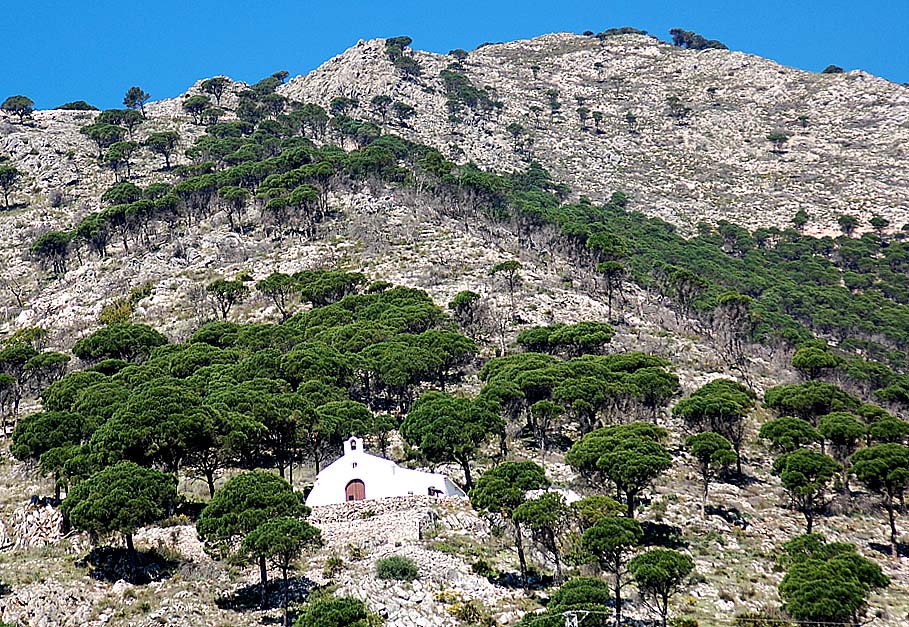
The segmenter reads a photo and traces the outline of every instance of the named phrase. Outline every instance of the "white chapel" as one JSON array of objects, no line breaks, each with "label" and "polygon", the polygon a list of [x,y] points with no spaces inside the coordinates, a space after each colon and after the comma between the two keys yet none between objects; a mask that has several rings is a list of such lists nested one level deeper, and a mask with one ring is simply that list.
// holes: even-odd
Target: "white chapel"
[{"label": "white chapel", "polygon": [[313,487],[306,499],[307,506],[319,506],[343,503],[348,501],[371,500],[383,498],[420,495],[439,496],[466,496],[464,492],[444,475],[400,467],[392,461],[366,452],[361,437],[351,437],[344,444],[344,455],[321,471],[317,476]]}]

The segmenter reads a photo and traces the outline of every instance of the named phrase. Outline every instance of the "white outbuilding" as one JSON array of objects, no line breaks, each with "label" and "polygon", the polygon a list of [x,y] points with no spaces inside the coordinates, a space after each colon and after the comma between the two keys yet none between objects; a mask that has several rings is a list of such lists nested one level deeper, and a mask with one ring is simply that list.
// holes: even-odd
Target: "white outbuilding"
[{"label": "white outbuilding", "polygon": [[438,496],[466,496],[464,492],[444,475],[400,467],[392,461],[366,452],[361,437],[351,437],[344,444],[344,455],[321,471],[317,476],[313,487],[306,499],[307,506],[319,506],[343,503],[348,501],[371,500],[394,497],[421,495]]}]

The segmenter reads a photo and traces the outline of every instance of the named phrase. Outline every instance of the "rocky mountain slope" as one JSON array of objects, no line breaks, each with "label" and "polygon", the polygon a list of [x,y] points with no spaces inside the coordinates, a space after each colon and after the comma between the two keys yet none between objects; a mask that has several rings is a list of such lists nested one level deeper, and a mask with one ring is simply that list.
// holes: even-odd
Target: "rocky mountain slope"
[{"label": "rocky mountain slope", "polygon": [[[372,97],[386,93],[415,107],[416,117],[398,132],[435,146],[458,146],[468,159],[500,171],[519,166],[507,125],[518,122],[532,141],[528,151],[581,194],[602,200],[618,188],[632,196],[635,208],[688,229],[701,220],[712,222],[723,219],[747,226],[788,226],[795,211],[805,209],[809,215],[809,233],[837,232],[836,215],[846,213],[865,218],[879,213],[899,229],[909,216],[906,190],[909,178],[903,165],[909,133],[909,89],[857,70],[843,74],[819,74],[787,67],[753,55],[725,50],[686,51],[644,35],[616,35],[601,39],[571,34],[552,34],[529,40],[482,46],[468,54],[462,69],[477,87],[488,87],[504,105],[500,112],[450,123],[443,84],[437,75],[453,61],[452,57],[421,52],[414,53],[425,72],[415,81],[402,80],[386,56],[382,40],[363,41],[309,74],[289,81],[280,91],[288,97],[327,104],[337,95],[357,99],[364,114]],[[579,120],[577,97],[590,112],[602,112],[602,122]],[[776,153],[766,137],[776,132],[790,136],[782,151]],[[669,99],[675,97],[691,111],[682,119],[672,117]],[[551,117],[550,90],[558,91],[559,113]]]},{"label": "rocky mountain slope", "polygon": [[[387,58],[384,40],[362,42],[306,76],[293,78],[277,90],[290,99],[329,106],[335,97],[356,98],[352,117],[380,120],[369,101],[381,94],[413,106],[416,114],[403,123],[388,115],[386,130],[441,149],[455,159],[509,172],[537,159],[579,194],[602,200],[619,188],[630,195],[632,209],[663,218],[689,233],[699,221],[727,220],[746,226],[788,226],[798,208],[809,212],[808,233],[836,233],[839,213],[859,216],[864,230],[871,215],[882,215],[898,231],[909,217],[909,176],[903,166],[909,132],[909,89],[860,72],[829,75],[812,74],[739,52],[682,50],[639,34],[603,38],[558,33],[526,41],[487,45],[468,53],[459,70],[503,105],[483,113],[465,107],[453,120],[440,74],[454,58],[416,51],[423,75],[407,81]],[[27,175],[12,197],[14,208],[0,213],[0,339],[27,325],[47,327],[51,345],[64,350],[97,327],[101,308],[134,288],[150,286],[133,315],[179,341],[212,316],[202,285],[246,271],[256,280],[273,273],[336,266],[427,291],[442,307],[461,289],[477,290],[489,304],[485,357],[529,325],[607,318],[606,298],[592,274],[558,251],[539,256],[509,229],[457,219],[432,197],[383,185],[342,186],[329,197],[335,212],[313,238],[272,236],[261,228],[235,233],[223,211],[160,236],[157,246],[125,252],[116,237],[104,259],[89,255],[56,278],[29,255],[29,246],[41,232],[68,228],[101,205],[100,194],[115,181],[113,173],[98,166],[93,145],[78,132],[96,113],[41,110],[28,125],[0,119],[0,152]],[[497,621],[508,625],[536,605],[475,575],[469,566],[479,556],[513,570],[515,558],[464,504],[419,504],[419,517],[431,511],[441,519],[437,537],[425,539],[392,503],[351,516],[328,510],[314,515],[327,534],[328,548],[311,562],[306,576],[321,582],[328,557],[341,556],[346,567],[333,579],[341,591],[361,597],[398,627],[455,624],[450,607],[466,597],[480,598]],[[178,524],[169,529],[149,529],[136,536],[140,547],[157,547],[181,563],[177,575],[146,588],[89,580],[76,562],[89,547],[86,536],[53,537],[47,546],[15,547],[0,555],[0,578],[13,587],[0,601],[2,619],[28,625],[254,625],[277,616],[220,609],[217,598],[255,580],[255,572],[216,563],[203,553],[191,527]],[[773,548],[802,529],[800,517],[790,511],[764,448],[755,442],[745,450],[753,484],[713,486],[715,502],[746,514],[749,527],[741,529],[716,516],[700,517],[700,487],[693,463],[681,450],[681,428],[666,414],[659,419],[674,430],[675,468],[659,481],[647,517],[683,527],[701,577],[675,607],[702,620],[779,606]],[[627,283],[613,350],[642,350],[670,358],[686,393],[716,376],[747,377],[759,394],[771,385],[796,381],[788,352],[753,346],[743,371],[730,370],[720,347],[671,312],[660,298]],[[831,539],[854,542],[879,562],[894,583],[871,601],[881,625],[902,625],[908,616],[909,558],[890,560],[868,547],[885,536],[885,523],[868,498],[818,524]],[[31,494],[49,492],[48,482],[9,460],[0,469],[0,520],[13,520]],[[179,130],[183,150],[205,131],[182,112],[182,97],[150,103],[139,136],[160,130]],[[373,577],[375,560],[391,553],[410,554],[430,575],[417,586],[392,586]],[[522,321],[508,323],[509,297],[489,268],[508,259],[521,259],[523,283],[516,295]],[[133,167],[133,181],[140,185],[170,179],[157,156],[142,152]],[[237,321],[278,320],[277,312],[256,295],[230,314]],[[560,486],[577,488],[580,482],[556,452],[546,468]],[[779,151],[766,138],[775,132],[790,136]],[[231,110],[242,84],[233,84],[223,103]],[[765,413],[759,410],[749,428],[751,441]],[[690,111],[673,118],[671,101]],[[262,206],[250,205],[250,221],[255,224]],[[585,121],[575,111],[581,106],[590,110]]]},{"label": "rocky mountain slope", "polygon": [[[402,124],[391,115],[383,122],[387,130],[451,152],[453,158],[501,171],[517,170],[530,159],[539,160],[578,194],[602,200],[618,189],[630,194],[632,209],[663,218],[690,233],[698,221],[726,220],[746,227],[789,226],[797,209],[808,211],[807,233],[838,233],[836,218],[843,213],[859,216],[859,231],[870,229],[866,221],[874,214],[890,220],[890,230],[900,230],[909,215],[909,177],[902,163],[909,134],[909,89],[863,73],[813,74],[740,52],[683,50],[643,35],[616,35],[602,39],[570,34],[553,34],[526,41],[487,45],[468,53],[461,70],[477,87],[485,87],[503,106],[485,114],[466,107],[452,122],[439,72],[453,62],[451,57],[416,51],[414,55],[424,70],[416,80],[405,80],[387,58],[382,40],[363,41],[306,76],[294,78],[278,89],[290,99],[328,104],[339,95],[358,100],[350,116],[379,120],[369,101],[376,95],[389,95],[414,107],[415,115]],[[261,254],[257,243],[218,229],[205,233],[173,233],[174,248],[136,259],[85,264],[65,278],[71,289],[87,288],[81,296],[44,285],[26,258],[29,244],[43,231],[69,228],[83,215],[100,207],[100,193],[114,182],[113,173],[96,165],[93,145],[78,132],[96,113],[42,110],[28,126],[0,120],[0,152],[27,174],[12,199],[22,207],[0,214],[0,262],[4,268],[0,280],[14,288],[0,293],[0,312],[6,320],[20,315],[23,299],[31,304],[16,325],[40,324],[68,310],[72,319],[100,311],[100,301],[131,283],[168,283],[184,303],[188,288],[179,289],[180,275],[192,279],[196,269],[254,257],[269,271],[281,265]],[[143,131],[178,130],[185,148],[202,132],[179,107],[183,97],[150,103]],[[141,186],[163,178],[158,157],[143,152],[134,166],[134,181]],[[690,113],[682,120],[671,117],[667,98],[677,96]],[[766,136],[778,132],[790,136],[781,151],[774,151]],[[370,202],[362,198],[343,201],[357,217]],[[223,98],[229,109],[243,84],[236,83]],[[578,96],[591,116],[582,124],[576,113]],[[524,129],[516,143],[507,126],[516,123]],[[559,113],[551,115],[549,90],[561,105]],[[72,330],[73,320],[47,326]],[[603,114],[594,130],[593,111]],[[171,254],[186,247],[186,258]],[[199,93],[198,82],[186,95]],[[172,311],[158,317],[172,321]]]}]

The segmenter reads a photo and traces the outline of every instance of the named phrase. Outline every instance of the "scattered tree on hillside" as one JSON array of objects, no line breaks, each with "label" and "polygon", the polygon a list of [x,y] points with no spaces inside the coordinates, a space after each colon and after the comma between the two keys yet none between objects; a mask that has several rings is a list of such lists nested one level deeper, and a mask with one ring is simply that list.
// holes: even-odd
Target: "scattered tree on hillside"
[{"label": "scattered tree on hillside", "polygon": [[[515,512],[526,500],[526,493],[531,490],[538,490],[549,486],[549,482],[542,467],[532,462],[505,462],[481,474],[476,486],[469,491],[471,504],[477,511],[499,516],[504,523],[513,527],[515,546],[518,553],[522,583],[526,590],[528,586],[527,569],[521,524],[514,519]],[[525,509],[523,513],[529,516],[531,512]]]},{"label": "scattered tree on hillside", "polygon": [[218,195],[222,202],[222,206],[227,214],[231,230],[239,232],[243,226],[244,209],[251,195],[247,189],[237,186],[230,185],[219,188]]},{"label": "scattered tree on hillside", "polygon": [[613,303],[614,297],[617,293],[621,301],[622,299],[622,283],[626,275],[626,268],[620,261],[606,261],[598,264],[596,268],[597,272],[603,276],[605,283],[607,298],[607,319],[612,322]]},{"label": "scattered tree on hillside", "polygon": [[809,445],[821,442],[823,436],[808,421],[794,417],[783,417],[766,422],[759,430],[759,437],[769,441],[775,449],[783,453],[788,453]]},{"label": "scattered tree on hillside", "polygon": [[895,443],[885,443],[862,449],[851,456],[853,471],[857,478],[871,490],[881,495],[884,507],[887,511],[890,530],[891,555],[895,557],[897,553],[897,532],[895,522],[896,498],[901,500],[909,485],[909,447]]},{"label": "scattered tree on hillside", "polygon": [[[309,509],[305,506],[302,494],[294,491],[290,484],[275,475],[263,472],[255,471],[240,474],[230,479],[215,495],[204,509],[195,525],[200,537],[206,544],[206,549],[222,556],[229,554],[250,534],[266,522],[285,517],[301,519],[308,515]],[[267,602],[267,555],[256,555],[259,563],[263,608]]]},{"label": "scattered tree on hillside", "polygon": [[265,522],[258,526],[243,539],[241,551],[257,562],[264,559],[272,562],[281,570],[283,595],[283,627],[289,627],[288,602],[288,575],[292,562],[307,550],[322,545],[322,537],[319,529],[304,521],[290,516],[283,516]]},{"label": "scattered tree on hillside", "polygon": [[183,109],[192,116],[194,123],[198,125],[203,123],[203,112],[211,107],[211,100],[206,96],[198,94],[197,95],[189,96],[182,104]]},{"label": "scattered tree on hillside", "polygon": [[225,91],[231,82],[229,78],[222,76],[208,78],[201,83],[200,88],[202,91],[214,97],[216,104],[220,107],[221,103],[221,99]]},{"label": "scattered tree on hillside", "polygon": [[162,156],[165,160],[165,170],[171,170],[171,158],[177,147],[180,137],[179,133],[172,131],[162,131],[150,134],[146,140],[144,145],[152,151]]},{"label": "scattered tree on hillside", "polygon": [[210,295],[214,302],[215,309],[222,319],[226,320],[231,308],[235,305],[245,300],[248,296],[250,290],[241,279],[231,280],[227,280],[222,278],[214,281],[205,286],[206,293]]},{"label": "scattered tree on hillside", "polygon": [[795,506],[806,518],[806,533],[812,533],[814,519],[826,510],[828,504],[825,497],[833,479],[840,470],[840,465],[828,455],[806,449],[797,449],[776,459],[773,465],[773,473],[779,475],[784,488]]},{"label": "scattered tree on hillside", "polygon": [[150,100],[151,96],[141,88],[137,86],[133,86],[128,89],[123,100],[123,104],[130,109],[139,109],[143,114],[145,113],[144,106]]},{"label": "scattered tree on hillside", "polygon": [[859,221],[857,217],[848,214],[846,215],[841,215],[836,219],[842,231],[847,237],[851,237],[855,229],[858,225]]},{"label": "scattered tree on hillside", "polygon": [[829,444],[832,455],[842,467],[842,480],[843,488],[848,494],[849,490],[849,456],[854,453],[867,432],[866,426],[852,414],[844,412],[834,412],[821,417],[818,421],[818,432],[823,436],[825,443]]},{"label": "scattered tree on hillside", "polygon": [[694,568],[694,562],[690,557],[674,550],[657,548],[650,550],[632,559],[628,564],[628,570],[639,590],[645,604],[659,615],[662,627],[668,627],[669,599],[681,590]]},{"label": "scattered tree on hillside", "polygon": [[622,607],[623,603],[621,592],[627,581],[627,567],[629,552],[641,545],[643,538],[643,529],[637,521],[624,517],[605,518],[582,534],[582,546],[595,557],[601,569],[610,574],[613,579],[613,597],[615,613],[615,625],[622,625]]},{"label": "scattered tree on hillside", "polygon": [[504,277],[509,293],[512,315],[514,315],[515,309],[515,303],[514,296],[517,288],[521,281],[521,277],[519,272],[522,266],[520,262],[516,260],[510,260],[494,265],[490,271],[490,275],[500,275]]},{"label": "scattered tree on hillside", "polygon": [[783,148],[790,138],[787,132],[774,132],[767,135],[767,140],[772,144],[773,148],[771,152],[778,154],[782,154],[784,152]]},{"label": "scattered tree on hillside", "polygon": [[57,110],[86,111],[98,111],[99,109],[83,100],[68,102],[55,108]]},{"label": "scattered tree on hillside", "polygon": [[426,392],[417,401],[401,425],[401,435],[406,442],[417,447],[427,460],[436,463],[455,462],[460,464],[465,476],[465,485],[468,490],[473,486],[470,464],[476,456],[481,445],[490,437],[500,432],[505,426],[495,407],[482,398],[473,399],[458,397],[442,392]]},{"label": "scattered tree on hillside", "polygon": [[129,134],[131,140],[135,130],[145,119],[143,113],[137,110],[129,109],[122,110],[118,109],[110,109],[102,112],[95,120],[95,124],[108,124],[126,128]]},{"label": "scattered tree on hillside", "polygon": [[15,115],[19,117],[20,123],[24,123],[26,118],[30,117],[33,111],[34,102],[28,97],[20,95],[7,97],[0,106],[0,110],[11,115]]},{"label": "scattered tree on hillside", "polygon": [[591,432],[572,446],[564,459],[574,468],[584,473],[596,475],[600,474],[614,483],[617,493],[625,496],[626,515],[633,519],[638,496],[653,480],[671,467],[672,457],[659,440],[666,436],[665,430],[649,423],[631,423],[601,429]]},{"label": "scattered tree on hillside", "polygon": [[120,141],[112,144],[104,156],[104,161],[117,173],[120,167],[125,167],[127,179],[131,178],[131,160],[133,155],[140,147],[138,143],[131,141]]},{"label": "scattered tree on hillside", "polygon": [[282,321],[286,321],[290,314],[290,304],[292,297],[299,294],[300,288],[298,280],[291,275],[275,272],[264,279],[256,283],[255,288],[261,293],[271,300],[280,313]]},{"label": "scattered tree on hillside", "polygon": [[133,533],[140,527],[165,517],[176,501],[176,477],[129,462],[122,462],[98,472],[71,489],[61,505],[61,511],[75,528],[103,535],[115,532],[122,533],[132,560],[134,556]]},{"label": "scattered tree on hillside", "polygon": [[685,444],[692,456],[697,460],[703,484],[702,513],[705,509],[710,482],[728,469],[730,465],[734,463],[737,456],[729,441],[721,435],[713,432],[704,432],[686,438]]},{"label": "scattered tree on hillside", "polygon": [[14,166],[4,164],[0,164],[0,189],[2,189],[4,200],[4,209],[10,210],[9,199],[9,194],[13,189],[18,180],[22,177],[23,173]]},{"label": "scattered tree on hillside", "polygon": [[[12,434],[12,444],[10,451],[14,458],[23,461],[27,459],[39,462],[44,454],[55,449],[67,448],[81,444],[85,439],[87,428],[83,417],[76,413],[51,411],[34,413],[19,420]],[[61,479],[59,469],[54,473],[55,498],[60,498]]]},{"label": "scattered tree on hillside", "polygon": [[532,537],[540,546],[552,556],[556,568],[555,581],[559,585],[564,579],[562,568],[561,536],[566,529],[571,511],[564,498],[558,492],[547,492],[539,496],[526,500],[514,510],[512,518],[516,526],[523,526],[530,531]]},{"label": "scattered tree on hillside", "polygon": [[767,407],[774,409],[785,415],[794,415],[815,424],[819,417],[835,411],[855,411],[860,404],[858,399],[835,385],[818,381],[810,380],[800,384],[776,386],[767,390],[764,397],[764,402]]},{"label": "scattered tree on hillside", "polygon": [[754,394],[750,389],[739,383],[728,379],[718,379],[706,384],[693,393],[689,397],[678,402],[673,409],[673,415],[682,418],[689,427],[699,432],[708,431],[716,432],[724,437],[731,443],[736,454],[736,472],[741,475],[741,448],[745,435],[745,420],[754,405]]},{"label": "scattered tree on hillside", "polygon": [[374,96],[371,100],[370,104],[375,113],[379,116],[382,121],[385,122],[391,105],[393,100],[390,96],[383,94]]},{"label": "scattered tree on hillside", "polygon": [[824,347],[813,345],[807,345],[799,348],[793,356],[792,365],[801,372],[805,379],[817,379],[824,371],[835,369],[840,364],[835,355],[830,352]]},{"label": "scattered tree on hillside", "polygon": [[67,261],[73,236],[71,232],[50,231],[40,236],[31,246],[30,251],[39,258],[45,261],[50,260],[55,277],[59,277],[67,272]]},{"label": "scattered tree on hillside", "polygon": [[95,143],[98,149],[98,160],[103,159],[104,151],[116,142],[121,140],[126,130],[116,125],[100,123],[95,123],[81,128],[79,132]]},{"label": "scattered tree on hillside", "polygon": [[448,306],[453,313],[455,319],[464,331],[469,335],[475,335],[479,330],[481,322],[481,296],[475,292],[465,290],[457,293]]},{"label": "scattered tree on hillside", "polygon": [[842,543],[826,543],[822,535],[808,534],[796,538],[784,544],[780,561],[787,571],[779,586],[779,593],[783,603],[783,609],[793,618],[801,623],[822,625],[836,624],[857,626],[863,624],[867,609],[868,597],[872,592],[889,585],[889,578],[884,575],[876,563],[859,555],[853,545]]},{"label": "scattered tree on hillside", "polygon": [[672,43],[676,46],[695,50],[716,49],[727,49],[727,46],[716,40],[709,40],[696,33],[678,28],[673,28],[669,31],[672,38]]}]

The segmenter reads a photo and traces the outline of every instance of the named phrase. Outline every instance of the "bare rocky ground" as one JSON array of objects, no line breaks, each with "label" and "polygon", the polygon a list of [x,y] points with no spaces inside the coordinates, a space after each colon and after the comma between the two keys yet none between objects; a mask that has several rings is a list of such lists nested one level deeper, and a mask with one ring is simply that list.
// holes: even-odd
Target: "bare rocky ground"
[{"label": "bare rocky ground", "polygon": [[[358,98],[360,115],[368,115],[371,97],[384,93],[416,107],[416,118],[395,131],[438,147],[457,145],[468,159],[500,171],[520,167],[507,126],[514,121],[524,126],[532,142],[528,152],[580,193],[602,200],[618,188],[632,196],[635,208],[690,230],[698,221],[728,220],[747,227],[788,226],[795,211],[803,207],[810,216],[808,233],[837,232],[836,216],[845,212],[866,219],[877,212],[898,228],[907,222],[907,174],[903,164],[909,132],[909,88],[859,71],[842,74],[818,74],[787,67],[757,56],[731,51],[687,51],[639,34],[607,37],[602,43],[595,38],[563,33],[522,41],[486,45],[469,53],[463,69],[477,87],[491,87],[495,98],[505,103],[501,113],[479,116],[467,114],[464,123],[450,123],[440,73],[453,59],[447,56],[415,52],[424,72],[416,82],[402,81],[388,61],[382,40],[363,41],[309,74],[290,81],[281,91],[288,97],[327,104],[336,95]],[[584,98],[584,107],[604,114],[597,132],[591,119],[581,125],[576,97]],[[681,123],[670,116],[667,100],[675,95],[691,112]],[[790,136],[781,153],[772,152],[767,136],[778,131]],[[548,90],[558,90],[561,112],[551,117]]]},{"label": "bare rocky ground", "polygon": [[[385,92],[416,106],[417,117],[394,131],[443,148],[456,143],[477,164],[503,169],[523,167],[504,126],[515,120],[531,131],[528,152],[580,192],[599,199],[620,188],[631,194],[634,208],[689,229],[698,221],[725,219],[752,226],[786,225],[797,208],[809,210],[813,232],[831,231],[840,212],[886,216],[897,229],[907,220],[907,175],[902,165],[909,126],[909,90],[863,73],[819,76],[732,51],[687,52],[635,35],[598,40],[563,34],[481,48],[469,54],[464,68],[477,85],[492,85],[505,106],[499,116],[449,123],[438,73],[450,59],[417,51],[424,73],[420,83],[402,82],[385,58],[382,42],[363,42],[308,76],[292,80],[281,90],[289,97],[326,104],[336,95],[358,96],[365,117],[371,96]],[[509,232],[486,224],[463,224],[432,200],[379,187],[340,190],[330,199],[337,212],[313,241],[271,239],[259,228],[240,235],[229,230],[223,214],[160,238],[158,247],[123,252],[116,240],[107,259],[87,258],[56,280],[29,259],[27,248],[41,231],[66,228],[100,205],[100,193],[115,180],[96,166],[93,146],[77,132],[94,114],[38,111],[29,126],[0,121],[0,151],[27,173],[26,185],[12,196],[15,208],[0,215],[0,338],[26,325],[50,328],[52,346],[63,349],[96,328],[101,307],[136,287],[151,283],[151,295],[140,302],[135,317],[158,328],[180,341],[212,314],[199,289],[206,281],[248,270],[256,280],[274,272],[335,265],[427,291],[442,307],[462,288],[480,292],[488,303],[489,323],[481,333],[487,356],[526,325],[606,318],[606,305],[592,278],[556,253],[533,255]],[[179,565],[172,576],[146,586],[95,581],[76,562],[90,550],[88,539],[76,533],[52,543],[18,542],[15,521],[34,512],[26,506],[32,494],[48,494],[51,486],[5,456],[0,471],[0,579],[12,588],[0,598],[1,619],[29,626],[82,625],[254,625],[266,618],[260,613],[219,609],[216,599],[256,580],[253,570],[214,562],[204,554],[191,527],[179,525],[141,532],[136,544],[172,557]],[[419,503],[403,511],[399,504],[377,504],[362,517],[316,512],[328,547],[301,566],[307,577],[361,598],[399,627],[454,624],[449,606],[476,597],[504,624],[536,606],[535,602],[471,574],[470,564],[481,557],[504,569],[516,569],[515,556],[461,502]],[[644,517],[681,527],[701,578],[677,599],[677,610],[709,621],[735,612],[778,606],[773,548],[802,530],[801,518],[786,506],[766,452],[755,445],[747,451],[753,484],[712,486],[711,503],[743,512],[750,522],[744,531],[715,516],[702,519],[696,471],[680,452],[672,474],[660,480]],[[715,376],[735,376],[709,339],[700,336],[651,296],[628,284],[613,350],[645,350],[669,357],[687,392]],[[817,525],[830,538],[854,542],[892,577],[893,585],[871,601],[880,625],[904,625],[909,618],[909,560],[891,560],[869,548],[886,537],[884,518],[872,501],[860,496]],[[787,355],[754,346],[745,374],[756,389],[795,380]],[[201,130],[180,114],[178,98],[148,105],[149,121],[138,132],[179,129],[187,146]],[[425,575],[411,586],[375,580],[375,560],[399,552],[418,560]],[[509,294],[488,272],[492,264],[519,257],[524,281],[515,297],[522,324],[498,326],[493,321],[510,318]],[[577,95],[605,115],[599,133],[583,130],[575,113]],[[264,301],[253,299],[231,313],[239,321],[278,319]],[[139,185],[166,178],[158,159],[144,154],[134,166]],[[554,453],[546,468],[559,486],[586,490]],[[676,94],[693,110],[684,126],[667,117],[665,98]],[[783,154],[772,154],[765,135],[781,129],[792,134]],[[418,524],[434,510],[440,521],[436,531],[420,541]],[[563,112],[550,120],[545,90],[558,88]],[[334,554],[344,565],[331,579],[324,576],[325,561]],[[675,432],[674,448],[680,449],[681,428],[662,418]],[[634,130],[624,119],[628,111],[637,117]],[[470,377],[464,387],[475,390],[479,381]],[[542,106],[538,122],[528,106]],[[765,415],[755,414],[753,434]]]}]

